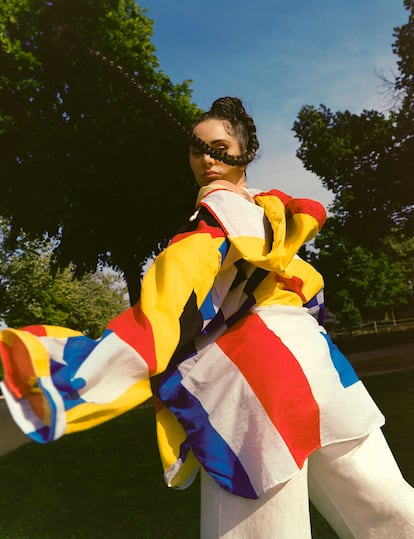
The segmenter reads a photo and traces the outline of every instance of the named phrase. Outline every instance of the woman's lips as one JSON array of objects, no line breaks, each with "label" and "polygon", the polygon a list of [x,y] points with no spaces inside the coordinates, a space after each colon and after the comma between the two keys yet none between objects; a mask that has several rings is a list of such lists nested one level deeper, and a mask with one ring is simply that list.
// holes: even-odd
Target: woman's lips
[{"label": "woman's lips", "polygon": [[209,179],[216,178],[219,176],[219,173],[215,171],[208,170],[202,175],[205,177]]}]

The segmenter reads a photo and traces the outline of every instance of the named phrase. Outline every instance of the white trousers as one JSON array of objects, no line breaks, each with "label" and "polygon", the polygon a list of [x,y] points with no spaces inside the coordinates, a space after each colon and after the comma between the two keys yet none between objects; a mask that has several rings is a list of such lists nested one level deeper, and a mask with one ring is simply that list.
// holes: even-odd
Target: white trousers
[{"label": "white trousers", "polygon": [[404,479],[382,434],[379,429],[361,440],[332,444],[313,453],[303,469],[288,482],[273,489],[257,500],[250,500],[227,493],[204,471],[201,478],[201,539],[311,539],[309,508],[309,497],[341,539],[414,539],[414,490]]}]

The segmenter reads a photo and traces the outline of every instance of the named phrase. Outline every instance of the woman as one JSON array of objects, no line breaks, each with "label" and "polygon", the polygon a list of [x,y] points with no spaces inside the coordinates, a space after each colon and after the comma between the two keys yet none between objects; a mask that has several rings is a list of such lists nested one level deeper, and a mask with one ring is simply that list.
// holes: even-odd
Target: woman
[{"label": "woman", "polygon": [[254,123],[237,98],[221,98],[195,123],[189,160],[200,190],[196,210],[187,227],[178,233],[144,276],[140,302],[113,320],[98,342],[61,328],[31,327],[23,331],[5,330],[0,337],[6,380],[4,392],[13,416],[27,434],[44,443],[69,432],[90,427],[140,403],[151,395],[149,377],[163,372],[156,398],[158,440],[167,483],[180,489],[189,484],[201,466],[202,476],[201,538],[310,538],[307,478],[309,473],[311,498],[342,538],[414,537],[414,491],[404,480],[379,430],[384,418],[351,367],[320,326],[322,278],[315,269],[296,255],[300,246],[317,234],[325,219],[324,209],[318,202],[292,198],[281,192],[258,193],[246,187],[246,168],[259,147]]}]

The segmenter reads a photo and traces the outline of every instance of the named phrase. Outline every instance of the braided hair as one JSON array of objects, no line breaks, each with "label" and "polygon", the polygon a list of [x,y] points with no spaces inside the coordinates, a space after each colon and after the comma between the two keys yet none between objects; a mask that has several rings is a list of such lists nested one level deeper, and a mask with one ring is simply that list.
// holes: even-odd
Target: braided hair
[{"label": "braided hair", "polygon": [[229,122],[233,134],[238,139],[242,152],[241,156],[233,156],[214,148],[194,135],[192,130],[184,123],[164,100],[162,96],[153,92],[146,87],[120,65],[100,51],[84,43],[78,34],[71,27],[64,25],[59,25],[54,28],[59,39],[66,38],[69,42],[69,47],[74,49],[78,52],[79,48],[100,60],[118,74],[126,81],[133,86],[137,92],[172,124],[177,131],[190,139],[190,144],[199,148],[202,152],[210,155],[214,158],[234,166],[241,166],[250,163],[254,158],[259,147],[259,143],[256,134],[256,129],[253,119],[246,111],[240,99],[233,97],[222,97],[215,100],[209,111],[203,113],[195,123],[193,128],[199,123],[208,119],[219,119]]},{"label": "braided hair", "polygon": [[120,65],[97,50],[87,46],[88,53],[98,58],[114,70],[133,86],[147,101],[157,108],[160,113],[169,120],[176,129],[190,139],[190,144],[199,148],[202,152],[210,155],[214,158],[233,166],[241,166],[250,163],[254,158],[259,147],[259,142],[256,135],[256,127],[252,118],[246,111],[240,99],[235,97],[222,97],[215,100],[209,111],[203,113],[194,124],[193,128],[198,124],[207,119],[217,119],[229,122],[233,134],[238,139],[242,152],[241,156],[234,156],[214,148],[194,135],[193,131],[178,118],[161,96],[154,93],[148,89]]},{"label": "braided hair", "polygon": [[242,155],[236,157],[220,151],[215,150],[206,143],[193,134],[191,143],[213,157],[223,161],[228,164],[240,166],[250,163],[254,158],[259,147],[259,142],[256,135],[256,127],[252,118],[246,111],[240,99],[236,97],[226,97],[217,98],[213,103],[209,111],[203,113],[194,124],[193,128],[203,121],[213,119],[227,121],[231,130],[230,134],[234,135],[238,140],[242,151]]}]

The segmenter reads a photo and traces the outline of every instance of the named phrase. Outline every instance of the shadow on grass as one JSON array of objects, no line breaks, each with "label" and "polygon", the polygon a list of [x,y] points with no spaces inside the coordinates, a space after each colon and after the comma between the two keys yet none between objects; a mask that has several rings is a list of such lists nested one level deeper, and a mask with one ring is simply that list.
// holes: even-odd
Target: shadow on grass
[{"label": "shadow on grass", "polygon": [[[28,444],[0,458],[1,501],[0,506],[0,539],[121,539],[136,538],[178,539],[197,538],[199,534],[199,486],[197,482],[185,491],[177,492],[167,488],[163,482],[156,441],[153,409],[147,408],[133,411],[107,424],[83,433],[71,435],[48,446]],[[414,371],[366,378],[365,383],[388,419],[385,433],[407,480],[414,484],[414,462],[411,454],[414,438],[412,419],[414,412]],[[314,539],[330,539],[336,536],[326,523],[312,510],[313,535]]]}]

